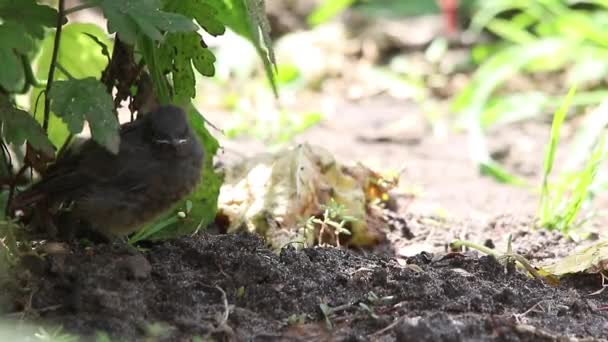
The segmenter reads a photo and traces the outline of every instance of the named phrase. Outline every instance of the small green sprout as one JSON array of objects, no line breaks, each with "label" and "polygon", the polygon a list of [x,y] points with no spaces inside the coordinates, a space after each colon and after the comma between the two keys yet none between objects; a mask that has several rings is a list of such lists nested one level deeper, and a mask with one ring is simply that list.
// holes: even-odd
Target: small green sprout
[{"label": "small green sprout", "polygon": [[345,215],[346,209],[344,205],[337,202],[332,198],[328,204],[320,206],[323,210],[322,218],[318,218],[312,215],[306,222],[306,227],[308,231],[314,231],[316,226],[320,227],[318,236],[320,242],[324,233],[329,233],[335,240],[336,246],[340,247],[339,234],[351,235],[350,230],[345,226],[348,223],[357,221],[357,218],[351,216]]}]

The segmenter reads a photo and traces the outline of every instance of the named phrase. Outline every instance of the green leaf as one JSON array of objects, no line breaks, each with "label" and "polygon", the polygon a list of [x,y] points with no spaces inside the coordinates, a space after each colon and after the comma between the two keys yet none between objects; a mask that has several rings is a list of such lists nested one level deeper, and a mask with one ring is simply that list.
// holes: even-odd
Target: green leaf
[{"label": "green leaf", "polygon": [[43,129],[29,113],[14,107],[5,95],[0,95],[0,121],[2,125],[2,136],[7,142],[18,146],[23,144],[27,141],[36,149],[49,156],[54,155],[54,147],[47,137]]},{"label": "green leaf", "polygon": [[217,210],[217,201],[223,180],[223,177],[215,171],[213,164],[214,157],[219,147],[219,143],[209,132],[205,126],[205,122],[203,117],[193,106],[188,112],[190,124],[203,145],[205,152],[205,158],[201,174],[202,180],[198,185],[190,196],[182,201],[181,207],[187,207],[187,201],[190,201],[192,208],[189,214],[190,224],[179,228],[177,232],[191,232],[200,227],[205,227],[209,224],[214,221]]},{"label": "green leaf", "polygon": [[[61,44],[58,55],[58,60],[60,64],[66,68],[73,77],[78,78],[82,78],[91,77],[100,78],[102,72],[106,67],[108,60],[99,44],[90,38],[88,35],[93,36],[108,47],[114,46],[111,41],[103,30],[98,26],[94,24],[80,23],[73,23],[65,26],[62,31],[61,40]],[[43,54],[40,59],[45,57],[44,64],[39,69],[42,74],[47,74],[54,37],[50,37],[44,41]],[[56,76],[66,80],[65,75],[58,70]]]},{"label": "green leaf", "polygon": [[24,70],[21,58],[34,50],[35,46],[34,39],[27,33],[22,25],[11,22],[6,22],[0,26],[0,53],[0,63],[3,67],[3,71],[0,74],[0,86],[10,92],[17,92],[22,89],[25,81],[25,77]]},{"label": "green leaf", "polygon": [[234,31],[252,42],[263,62],[267,78],[270,82],[275,95],[278,95],[275,77],[276,63],[272,42],[270,35],[270,25],[266,16],[264,0],[223,0],[228,7],[228,11],[223,11],[218,14],[222,21]]},{"label": "green leaf", "polygon": [[22,60],[26,57],[33,58],[36,51],[38,41],[44,37],[45,32],[44,28],[55,26],[58,13],[55,9],[45,5],[38,5],[35,0],[0,0],[0,43],[0,63],[3,67],[3,71],[0,74],[0,87],[10,92],[19,92],[24,89],[25,81],[25,75],[24,66]]},{"label": "green leaf", "polygon": [[[189,122],[203,146],[205,151],[204,163],[201,173],[201,181],[190,195],[181,201],[172,209],[155,221],[147,225],[130,239],[131,243],[146,239],[160,239],[188,234],[205,227],[214,221],[217,211],[217,201],[222,183],[223,177],[214,170],[213,159],[219,147],[217,140],[206,130],[204,118],[192,105],[188,112]],[[187,213],[186,219],[177,219],[180,211]]]},{"label": "green leaf", "polygon": [[271,28],[267,17],[264,0],[245,0],[248,16],[247,16],[250,28],[250,32],[255,46],[263,60],[269,78],[272,82],[273,88],[276,88],[274,78],[276,67],[276,60],[270,35]]},{"label": "green leaf", "polygon": [[159,49],[153,41],[149,38],[140,34],[138,37],[138,44],[141,50],[142,58],[145,63],[148,67],[153,85],[154,91],[160,104],[169,104],[171,100],[170,88],[164,73],[161,68],[160,55]]},{"label": "green leaf", "polygon": [[[113,45],[104,30],[95,24],[79,23],[71,23],[64,26],[57,60],[74,77],[78,79],[90,77],[99,78],[108,61],[98,43],[87,35],[93,36],[110,49],[109,54]],[[37,61],[36,74],[37,79],[46,79],[49,68],[53,49],[54,36],[50,35],[42,42],[40,55]],[[51,112],[48,134],[50,139],[57,148],[61,146],[70,133],[64,122]],[[29,102],[33,112],[35,107],[35,117],[41,122],[43,115],[44,94],[40,95],[36,109],[36,101],[42,89],[34,88]],[[64,80],[68,78],[60,70],[56,70],[55,80]]]},{"label": "green leaf", "polygon": [[521,27],[515,23],[510,20],[496,18],[488,23],[488,29],[495,34],[505,40],[510,41],[514,43],[524,44],[533,42],[536,38],[533,34],[529,33],[526,29],[526,27]]},{"label": "green leaf", "polygon": [[117,32],[123,41],[132,45],[136,43],[138,33],[142,33],[153,40],[158,41],[163,41],[163,32],[185,32],[196,31],[198,28],[191,20],[179,14],[166,12],[159,10],[160,6],[160,0],[102,0],[100,5],[108,22],[108,31],[111,33]]},{"label": "green leaf", "polygon": [[42,39],[44,36],[44,27],[52,27],[56,25],[57,16],[58,14],[56,10],[51,7],[44,5],[40,5],[34,0],[0,0],[0,18],[5,22],[13,22],[24,26],[27,33],[38,39]]},{"label": "green leaf", "polygon": [[604,130],[608,123],[608,116],[605,114],[608,109],[608,94],[605,94],[599,106],[593,109],[586,115],[577,129],[574,137],[570,143],[569,141],[569,150],[567,153],[568,159],[564,164],[564,169],[568,171],[575,171],[588,158],[589,152],[593,150],[593,146],[599,141],[600,137],[604,134]]},{"label": "green leaf", "polygon": [[479,120],[482,111],[491,97],[494,91],[507,79],[520,72],[528,65],[537,59],[546,58],[561,59],[556,57],[562,52],[573,49],[572,42],[560,39],[547,38],[538,40],[528,44],[518,45],[508,47],[497,53],[482,64],[477,70],[473,76],[472,80],[456,98],[453,102],[454,109],[460,112],[467,119]]},{"label": "green leaf", "polygon": [[160,59],[163,70],[171,70],[173,77],[173,82],[175,102],[180,103],[188,103],[195,95],[195,84],[196,82],[192,66],[193,65],[199,73],[205,76],[213,76],[215,73],[214,63],[216,59],[212,52],[202,46],[202,37],[197,33],[176,33],[168,36],[165,43],[161,46],[160,55]]},{"label": "green leaf", "polygon": [[12,22],[7,22],[0,25],[0,41],[2,41],[2,49],[13,49],[17,52],[22,54],[26,54],[33,50],[35,46],[33,37],[29,36],[22,25]]},{"label": "green leaf", "polygon": [[[493,97],[487,104],[479,119],[481,125],[484,130],[494,126],[503,125],[525,120],[533,117],[542,114],[552,102],[549,102],[550,98],[540,91],[533,91],[529,92],[509,94]],[[523,103],[527,104],[524,106],[520,105]]]},{"label": "green leaf", "polygon": [[546,271],[558,276],[565,276],[563,275],[585,272],[593,273],[604,272],[606,269],[606,261],[608,258],[608,240],[603,240],[599,242],[576,251],[552,264],[544,267]]},{"label": "green leaf", "polygon": [[489,176],[493,178],[498,182],[503,183],[520,186],[526,184],[525,180],[517,176],[510,173],[497,163],[491,160],[489,161],[479,163],[479,170],[480,174],[485,176]]},{"label": "green leaf", "polygon": [[576,92],[576,87],[571,87],[565,99],[562,104],[554,114],[553,122],[552,122],[550,138],[548,148],[545,157],[544,165],[543,169],[544,179],[544,183],[551,172],[552,168],[560,135],[561,127],[565,119],[567,113],[570,108],[572,99]]},{"label": "green leaf", "polygon": [[210,34],[214,36],[218,36],[224,34],[225,30],[225,26],[218,17],[218,14],[222,11],[226,11],[228,10],[225,4],[221,0],[189,1],[183,1],[165,0],[162,8],[167,11],[177,13],[189,18],[195,19],[199,24],[203,28]]},{"label": "green leaf", "polygon": [[3,46],[0,49],[0,62],[3,67],[3,70],[0,74],[0,87],[12,93],[15,93],[22,89],[24,84],[24,70],[20,58],[9,49],[8,49]]},{"label": "green leaf", "polygon": [[104,84],[93,78],[87,78],[62,81],[56,81],[53,86],[49,95],[51,99],[51,109],[66,123],[68,128],[72,134],[77,134],[81,132],[84,126],[85,119],[89,124],[91,133],[93,139],[113,153],[118,153],[120,141],[119,132],[119,123],[116,117],[113,113],[113,104],[112,97],[107,93]]},{"label": "green leaf", "polygon": [[[169,34],[160,49],[160,57],[161,69],[172,71],[174,92],[174,102],[179,103],[187,103],[196,95],[195,88],[196,82],[192,64],[199,73],[205,76],[213,76],[215,72],[214,64],[216,60],[215,56],[207,47],[201,36],[195,32]],[[208,33],[214,36],[222,35],[225,31],[225,26],[216,18],[218,11],[212,4],[226,10],[224,4],[220,1],[210,2],[192,1],[167,1],[162,9],[172,12],[177,13],[196,20]]]}]

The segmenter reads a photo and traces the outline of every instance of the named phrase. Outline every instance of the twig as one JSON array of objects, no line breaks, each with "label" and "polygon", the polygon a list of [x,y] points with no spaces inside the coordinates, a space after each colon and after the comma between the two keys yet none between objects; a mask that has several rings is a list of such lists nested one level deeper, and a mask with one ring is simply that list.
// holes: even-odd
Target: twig
[{"label": "twig", "polygon": [[542,305],[545,301],[546,300],[541,300],[528,309],[524,312],[519,314],[513,314],[514,317],[517,322],[517,323],[521,324],[522,322],[522,318],[523,318],[534,310],[538,307],[540,307],[542,311],[542,308],[541,303]]},{"label": "twig", "polygon": [[396,327],[399,324],[404,321],[405,316],[403,316],[399,318],[392,323],[388,325],[384,328],[373,333],[367,336],[368,338],[372,339],[372,338],[380,336]]},{"label": "twig", "polygon": [[219,323],[219,326],[223,326],[227,323],[229,316],[230,310],[229,305],[227,300],[227,296],[224,290],[220,287],[216,285],[215,288],[219,291],[221,292],[223,304],[224,306],[224,312]]},{"label": "twig", "polygon": [[9,217],[10,210],[9,210],[11,202],[13,191],[14,193],[14,186],[16,178],[13,174],[13,166],[11,157],[10,152],[3,139],[0,139],[0,142],[2,151],[1,151],[4,164],[8,173],[10,182],[9,187],[9,193],[7,201],[5,208],[5,216]]},{"label": "twig", "polygon": [[64,0],[58,0],[58,12],[56,28],[55,37],[52,55],[50,64],[49,69],[45,94],[45,103],[43,123],[43,129],[48,132],[48,127],[50,115],[50,100],[49,96],[51,89],[53,81],[58,55],[60,43],[62,28],[63,21],[64,17]]},{"label": "twig", "polygon": [[58,151],[56,159],[59,159],[65,152],[70,145],[71,141],[72,142],[74,135],[70,133]]},{"label": "twig", "polygon": [[0,145],[1,143],[3,161],[7,169],[8,174],[12,179],[13,169],[12,158],[9,151],[8,147],[4,141],[5,140],[0,140]]},{"label": "twig", "polygon": [[604,274],[605,271],[598,272],[602,278],[602,288],[589,294],[589,296],[598,295],[602,293],[607,287],[608,289],[608,276]]}]

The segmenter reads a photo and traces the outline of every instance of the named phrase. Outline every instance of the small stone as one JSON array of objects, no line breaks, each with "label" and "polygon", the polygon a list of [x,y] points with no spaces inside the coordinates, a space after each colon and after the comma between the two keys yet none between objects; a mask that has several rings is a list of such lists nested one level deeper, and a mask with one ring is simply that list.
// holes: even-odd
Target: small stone
[{"label": "small stone", "polygon": [[125,270],[127,270],[129,279],[142,280],[149,278],[151,273],[152,267],[147,259],[143,255],[139,254],[125,257],[121,263]]}]

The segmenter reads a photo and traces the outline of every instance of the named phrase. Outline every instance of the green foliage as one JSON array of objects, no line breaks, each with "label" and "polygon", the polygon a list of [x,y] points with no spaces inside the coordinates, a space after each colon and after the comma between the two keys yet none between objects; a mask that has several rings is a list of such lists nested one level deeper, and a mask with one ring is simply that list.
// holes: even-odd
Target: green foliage
[{"label": "green foliage", "polygon": [[220,0],[209,0],[204,2],[198,1],[172,1],[168,0],[163,4],[163,8],[168,11],[180,14],[186,17],[196,20],[200,26],[206,30],[210,34],[214,36],[222,35],[225,31],[225,25],[217,18],[219,13],[227,10],[225,4]]},{"label": "green foliage", "polygon": [[276,63],[270,35],[270,26],[267,18],[265,14],[265,6],[263,0],[223,0],[227,7],[227,11],[218,12],[218,17],[229,27],[235,32],[251,41],[254,45],[258,54],[262,59],[267,77],[270,81],[273,90],[277,96],[278,94],[275,81],[275,69]]},{"label": "green foliage", "polygon": [[591,155],[581,170],[561,175],[561,181],[550,183],[549,178],[552,172],[562,124],[565,119],[567,111],[570,106],[575,92],[573,87],[561,107],[555,112],[553,121],[543,169],[543,178],[540,202],[538,212],[539,225],[548,229],[557,229],[564,233],[570,233],[584,204],[589,198],[590,190],[600,165],[605,158],[604,135],[601,136]]},{"label": "green foliage", "polygon": [[[58,21],[59,10],[32,0],[0,0],[0,62],[6,67],[0,78],[0,115],[2,139],[6,144],[21,145],[26,142],[46,154],[54,155],[54,147],[63,146],[70,135],[80,133],[87,121],[93,139],[109,150],[116,153],[119,147],[119,127],[114,108],[116,104],[107,88],[118,83],[117,79],[104,79],[104,84],[99,81],[110,60],[114,44],[103,30],[93,24],[73,23],[67,24],[64,18]],[[196,79],[194,71],[208,77],[215,74],[215,57],[197,31],[201,28],[214,36],[222,35],[227,25],[250,40],[262,58],[269,78],[274,86],[274,58],[263,0],[186,0],[178,1],[146,0],[88,0],[83,4],[64,10],[63,15],[92,7],[100,7],[108,22],[108,32],[117,34],[121,41],[132,48],[132,59],[149,70],[157,97],[160,103],[174,102],[187,108],[195,94]],[[149,229],[143,238],[157,238],[191,232],[204,226],[214,220],[222,178],[213,170],[213,159],[219,144],[206,129],[203,117],[191,107],[189,118],[206,151],[201,183],[189,197],[177,204],[173,210],[151,225],[154,229],[151,235]],[[29,104],[32,115],[13,105],[15,94],[27,92],[33,86]],[[60,33],[46,29],[59,24],[63,26]],[[4,175],[13,175],[6,162]],[[52,80],[48,80],[51,68],[56,70]],[[42,128],[41,122],[48,123],[48,131]],[[46,81],[49,94],[42,92]],[[20,160],[28,166],[30,160]],[[33,64],[32,59],[37,55],[38,59]],[[118,75],[105,73],[111,78]],[[119,82],[135,82],[128,79]],[[57,35],[61,38],[57,45]]]},{"label": "green foliage", "polygon": [[83,129],[85,119],[89,124],[92,137],[98,143],[114,153],[118,153],[120,142],[120,138],[118,132],[119,124],[117,119],[113,114],[113,104],[112,97],[107,93],[104,85],[100,82],[93,78],[87,78],[83,79],[78,79],[62,81],[56,81],[48,97],[52,100],[51,108],[56,115],[64,121],[72,134],[80,133]]},{"label": "green foliage", "polygon": [[[63,27],[60,47],[58,53],[57,62],[66,68],[72,77],[80,79],[91,77],[99,78],[108,62],[108,57],[104,56],[102,48],[91,36],[109,48],[108,54],[112,53],[112,43],[103,30],[97,25],[85,23],[70,23]],[[54,36],[50,35],[43,40],[35,74],[38,79],[46,79],[50,64],[53,50]],[[51,113],[48,134],[49,138],[57,148],[61,147],[70,133],[65,123],[53,113]],[[30,100],[30,107],[36,118],[42,123],[44,107],[40,104],[44,103],[45,96],[41,88],[34,88]],[[55,80],[64,80],[69,78],[58,69],[55,76]]]},{"label": "green foliage", "polygon": [[20,25],[27,34],[37,39],[42,39],[44,36],[44,28],[55,26],[58,12],[55,9],[45,5],[40,5],[34,0],[0,0],[0,18],[2,18],[5,23],[12,23]]},{"label": "green foliage", "polygon": [[[473,56],[481,56],[480,66],[473,76],[473,80],[457,98],[454,105],[457,111],[483,119],[485,128],[501,121],[508,121],[513,114],[510,105],[501,103],[513,100],[508,96],[495,97],[495,93],[508,80],[519,73],[534,73],[561,70],[567,67],[572,68],[569,80],[573,83],[581,83],[599,79],[608,73],[608,31],[605,24],[608,19],[608,4],[598,3],[605,8],[593,12],[571,9],[562,0],[524,1],[499,0],[478,3],[479,7],[473,18],[470,31],[476,34],[485,28],[504,40],[492,46],[481,45],[474,47]],[[534,96],[535,102],[522,118],[540,114],[555,107],[551,95],[534,92],[513,95],[518,97]],[[520,11],[513,18],[507,20],[497,17],[501,13],[514,10]],[[577,97],[589,98],[586,93],[581,91]]]},{"label": "green foliage", "polygon": [[567,112],[571,105],[572,98],[575,93],[575,88],[571,88],[564,102],[557,111],[556,111],[552,122],[550,138],[547,151],[545,156],[543,178],[543,190],[547,189],[548,177],[552,170],[562,125],[566,117]]},{"label": "green foliage", "polygon": [[[186,103],[195,96],[195,77],[192,65],[201,74],[205,76],[213,76],[215,72],[214,63],[216,59],[214,55],[208,48],[201,36],[197,32],[171,33],[161,46],[159,60],[162,70],[171,70],[174,90],[174,100],[179,103]],[[222,35],[225,31],[225,26],[216,19],[218,10],[208,4],[201,2],[188,2],[168,1],[165,6],[166,10],[177,13],[196,20],[208,33],[214,36]]]},{"label": "green foliage", "polygon": [[[538,0],[534,1],[520,0],[479,1],[469,30],[474,34],[486,29],[503,39],[497,43],[477,45],[472,52],[472,56],[480,65],[474,74],[471,81],[454,100],[453,109],[460,113],[461,119],[477,145],[473,147],[478,152],[472,156],[483,170],[485,164],[493,164],[502,170],[498,164],[489,158],[484,135],[485,130],[496,125],[510,123],[546,113],[555,109],[556,94],[548,94],[536,90],[516,93],[506,93],[502,87],[516,75],[544,73],[567,70],[567,83],[583,85],[587,82],[596,82],[608,74],[608,33],[606,24],[608,17],[608,4],[598,2],[600,10],[588,11],[569,8],[563,0]],[[606,89],[590,91],[581,87],[581,91],[571,99],[574,105],[597,104],[606,94]],[[508,20],[501,18],[500,14],[510,11],[516,14]]]},{"label": "green foliage", "polygon": [[184,200],[184,202],[189,200],[193,202],[192,219],[197,229],[205,226],[214,220],[217,209],[217,202],[216,200],[219,195],[221,185],[223,181],[223,177],[215,171],[213,161],[214,156],[219,148],[219,143],[209,132],[206,128],[203,116],[193,107],[191,107],[188,114],[190,124],[203,145],[205,150],[205,157],[201,176],[202,180],[188,199]]},{"label": "green foliage", "polygon": [[47,155],[54,155],[54,147],[45,134],[43,129],[29,113],[14,107],[5,95],[0,94],[0,122],[2,126],[2,136],[6,142],[19,146],[27,141],[35,148],[41,151]]},{"label": "green foliage", "polygon": [[332,198],[329,204],[320,206],[323,210],[323,214],[321,218],[313,216],[308,219],[305,224],[307,231],[314,231],[316,225],[318,226],[320,231],[320,240],[324,231],[330,230],[335,238],[335,242],[338,247],[340,245],[339,234],[351,235],[350,231],[346,226],[347,223],[354,222],[358,219],[352,216],[346,215],[346,207],[343,205],[337,202]]},{"label": "green foliage", "polygon": [[35,45],[32,37],[26,34],[20,26],[13,23],[10,22],[0,25],[0,39],[3,43],[0,46],[0,62],[4,66],[4,70],[0,75],[0,86],[13,92],[17,92],[24,86],[25,71],[21,60],[22,56],[28,54],[33,50]]},{"label": "green foliage", "polygon": [[3,67],[3,71],[0,75],[0,87],[12,92],[21,92],[26,84],[25,79],[30,69],[28,58],[32,56],[36,49],[37,41],[44,37],[44,27],[50,27],[56,24],[57,10],[44,5],[39,5],[33,0],[0,0],[0,7],[0,47],[0,63]]},{"label": "green foliage", "polygon": [[160,10],[160,0],[100,0],[99,5],[108,21],[108,31],[111,33],[117,32],[122,40],[130,44],[135,44],[137,41],[138,34],[142,33],[153,40],[160,41],[163,39],[163,32],[191,32],[197,30],[197,26],[189,19],[179,14],[165,12]]}]

